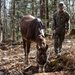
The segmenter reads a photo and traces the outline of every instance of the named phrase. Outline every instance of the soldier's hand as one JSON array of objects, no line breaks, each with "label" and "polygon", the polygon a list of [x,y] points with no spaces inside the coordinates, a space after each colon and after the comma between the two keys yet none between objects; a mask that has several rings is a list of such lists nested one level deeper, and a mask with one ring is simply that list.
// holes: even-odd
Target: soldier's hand
[{"label": "soldier's hand", "polygon": [[68,32],[68,30],[65,30],[65,34],[69,33]]},{"label": "soldier's hand", "polygon": [[54,35],[56,32],[56,30],[53,30]]}]

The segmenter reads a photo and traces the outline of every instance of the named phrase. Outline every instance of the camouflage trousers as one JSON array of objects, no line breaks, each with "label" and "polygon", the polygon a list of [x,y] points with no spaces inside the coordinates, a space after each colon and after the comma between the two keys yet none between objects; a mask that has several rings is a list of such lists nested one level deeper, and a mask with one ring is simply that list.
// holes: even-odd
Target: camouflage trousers
[{"label": "camouflage trousers", "polygon": [[54,45],[55,53],[57,54],[61,52],[62,44],[63,40],[64,42],[65,34],[63,33],[58,33],[54,35]]}]

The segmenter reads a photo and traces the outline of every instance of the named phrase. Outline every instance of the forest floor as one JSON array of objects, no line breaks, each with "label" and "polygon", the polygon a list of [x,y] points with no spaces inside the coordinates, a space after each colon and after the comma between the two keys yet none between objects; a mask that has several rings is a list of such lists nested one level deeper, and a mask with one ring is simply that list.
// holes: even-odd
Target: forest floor
[{"label": "forest floor", "polygon": [[[24,63],[25,62],[25,59],[24,59],[25,57],[24,57],[24,49],[23,49],[23,46],[22,43],[14,43],[10,41],[5,43],[0,43],[0,70],[2,70],[2,69],[8,69],[8,70],[12,70],[12,69],[18,69],[19,71],[22,71],[23,69],[26,68],[27,65]],[[67,61],[68,59],[67,60],[65,60],[66,61],[65,64],[66,64],[66,62],[67,62],[67,66],[65,65],[66,67],[73,67],[73,69],[75,69],[75,36],[72,36],[65,39],[63,43],[63,47],[62,47],[62,55],[64,55],[66,53],[70,54],[66,56],[69,56],[69,57],[66,58],[69,58],[69,64],[68,64],[68,61]],[[31,49],[30,49],[30,53],[29,53],[29,65],[31,64],[32,65],[35,66],[36,65],[36,44],[34,43],[31,44]],[[50,38],[47,38],[47,42],[49,47],[47,51],[47,55],[48,55],[50,61],[51,58],[53,58],[56,55],[54,54],[53,39]],[[55,74],[48,74],[48,75],[55,75]],[[75,75],[75,71],[73,75]],[[64,75],[64,74],[60,74],[60,75]],[[42,74],[39,74],[39,75],[42,75]],[[69,74],[66,74],[66,75],[69,75]],[[72,57],[70,58],[70,56]],[[54,60],[56,62],[56,60]],[[71,65],[71,66],[68,66]],[[51,70],[50,70],[51,73]],[[44,74],[47,75],[47,74]],[[59,74],[56,74],[59,75]],[[64,58],[65,59],[65,57]],[[73,58],[71,59],[71,58]],[[53,61],[52,61],[53,62]],[[55,65],[55,64],[54,64]],[[72,66],[73,65],[73,66]],[[54,66],[53,66],[54,67]],[[48,67],[47,67],[48,68]],[[54,69],[53,69],[54,70]],[[49,72],[49,71],[48,71]],[[71,74],[72,75],[72,74]]]}]

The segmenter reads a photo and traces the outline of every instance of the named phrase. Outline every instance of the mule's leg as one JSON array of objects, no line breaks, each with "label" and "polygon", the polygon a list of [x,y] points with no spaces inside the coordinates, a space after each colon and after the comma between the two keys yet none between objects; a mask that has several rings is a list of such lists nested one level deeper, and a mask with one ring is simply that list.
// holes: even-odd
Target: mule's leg
[{"label": "mule's leg", "polygon": [[28,64],[28,56],[30,49],[30,42],[25,42],[27,41],[23,39],[23,43],[25,55],[25,63]]},{"label": "mule's leg", "polygon": [[25,56],[25,62],[27,65],[27,59],[28,61],[27,56],[27,47],[26,42],[23,38],[23,44]]},{"label": "mule's leg", "polygon": [[23,44],[25,55],[26,57],[26,42],[23,38]]},{"label": "mule's leg", "polygon": [[28,55],[30,51],[30,42],[27,42],[27,64],[28,62]]}]

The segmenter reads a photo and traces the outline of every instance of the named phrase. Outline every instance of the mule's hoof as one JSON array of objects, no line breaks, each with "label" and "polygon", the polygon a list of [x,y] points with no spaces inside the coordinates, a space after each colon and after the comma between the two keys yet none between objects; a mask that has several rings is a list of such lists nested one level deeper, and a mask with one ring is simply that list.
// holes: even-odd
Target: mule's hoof
[{"label": "mule's hoof", "polygon": [[28,65],[28,61],[23,62],[27,65]]},{"label": "mule's hoof", "polygon": [[39,73],[42,73],[43,71],[43,66],[39,66]]},{"label": "mule's hoof", "polygon": [[39,68],[39,73],[42,73],[44,71],[40,69]]}]

